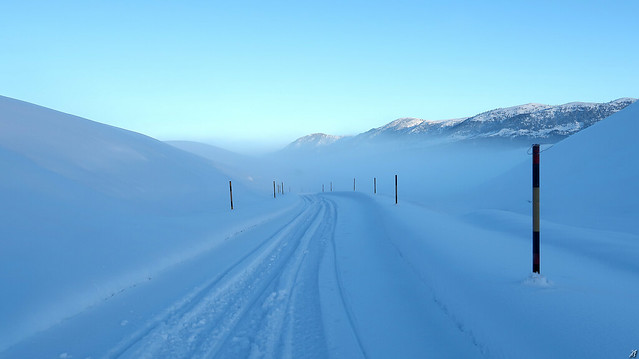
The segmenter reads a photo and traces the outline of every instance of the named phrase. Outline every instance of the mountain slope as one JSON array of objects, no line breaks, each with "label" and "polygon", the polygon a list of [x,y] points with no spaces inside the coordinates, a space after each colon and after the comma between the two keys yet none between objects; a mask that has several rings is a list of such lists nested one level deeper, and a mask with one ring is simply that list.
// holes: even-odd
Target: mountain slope
[{"label": "mountain slope", "polygon": [[453,128],[449,136],[459,139],[490,138],[502,138],[517,139],[526,141],[537,140],[547,143],[554,143],[594,124],[635,102],[637,99],[624,98],[605,103],[570,103],[556,106],[538,105],[526,105],[508,109],[492,111],[472,117]]},{"label": "mountain slope", "polygon": [[270,162],[267,162],[262,159],[236,153],[209,144],[190,141],[167,141],[168,144],[175,147],[206,159],[218,170],[236,179],[238,183],[250,189],[256,193],[270,193],[271,181],[275,178],[279,178],[271,173],[279,171],[274,171]]},{"label": "mountain slope", "polygon": [[284,151],[313,151],[326,146],[331,145],[342,140],[346,136],[338,136],[330,135],[322,133],[315,133],[297,139],[284,148]]},{"label": "mountain slope", "polygon": [[635,98],[622,98],[606,103],[587,103],[577,102],[554,106],[534,103],[492,110],[471,117],[447,120],[431,121],[415,118],[400,118],[380,127],[375,128],[351,138],[342,139],[337,136],[318,134],[309,135],[298,139],[286,147],[287,151],[299,149],[306,150],[310,149],[317,150],[329,147],[334,144],[342,144],[349,143],[358,145],[389,141],[398,141],[425,144],[464,141],[508,141],[520,145],[534,142],[555,143],[596,123],[635,102]]},{"label": "mountain slope", "polygon": [[222,194],[210,190],[212,182],[222,186],[228,180],[227,176],[212,167],[208,161],[180,150],[144,135],[102,124],[5,97],[0,97],[0,147],[14,153],[42,169],[111,197],[130,202],[149,203],[163,203],[165,207],[177,208],[174,203],[179,198],[178,204],[201,205],[203,196],[210,198]]},{"label": "mountain slope", "polygon": [[436,137],[442,137],[454,140],[466,140],[488,138],[514,139],[528,141],[532,139],[545,140],[545,142],[555,142],[588,127],[633,103],[637,99],[624,98],[606,103],[571,103],[555,106],[539,104],[529,104],[492,110],[468,118],[439,121],[428,121],[417,119],[399,119],[379,128],[373,129],[361,135],[368,138],[382,136],[414,135],[426,139]]}]

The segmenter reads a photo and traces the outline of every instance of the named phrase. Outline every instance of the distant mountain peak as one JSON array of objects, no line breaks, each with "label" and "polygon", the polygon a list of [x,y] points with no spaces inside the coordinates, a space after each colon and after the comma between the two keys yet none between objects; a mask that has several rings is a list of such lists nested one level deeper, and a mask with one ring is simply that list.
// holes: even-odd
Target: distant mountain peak
[{"label": "distant mountain peak", "polygon": [[339,136],[331,135],[323,133],[314,133],[309,135],[301,137],[296,140],[287,146],[287,149],[313,149],[325,146],[330,145],[340,140],[346,136]]},{"label": "distant mountain peak", "polygon": [[408,117],[406,118],[400,118],[393,121],[384,126],[383,126],[379,129],[391,129],[400,130],[406,128],[411,128],[416,126],[424,122],[426,120],[415,118]]}]

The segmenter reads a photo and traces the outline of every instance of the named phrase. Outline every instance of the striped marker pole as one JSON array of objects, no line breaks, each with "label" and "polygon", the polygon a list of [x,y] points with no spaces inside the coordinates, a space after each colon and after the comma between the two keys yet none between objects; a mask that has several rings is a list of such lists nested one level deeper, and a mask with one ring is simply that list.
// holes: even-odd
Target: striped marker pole
[{"label": "striped marker pole", "polygon": [[376,194],[376,179],[374,176],[374,194]]},{"label": "striped marker pole", "polygon": [[532,244],[533,252],[533,273],[540,273],[540,188],[540,145],[535,143],[533,146],[533,199],[533,246]]},{"label": "striped marker pole", "polygon": [[397,205],[398,201],[398,189],[397,191],[398,178],[397,180],[398,176],[396,174],[395,176],[395,202]]},{"label": "striped marker pole", "polygon": [[230,193],[230,202],[231,210],[235,209],[234,208],[233,204],[232,187],[232,183],[233,182],[229,181]]}]

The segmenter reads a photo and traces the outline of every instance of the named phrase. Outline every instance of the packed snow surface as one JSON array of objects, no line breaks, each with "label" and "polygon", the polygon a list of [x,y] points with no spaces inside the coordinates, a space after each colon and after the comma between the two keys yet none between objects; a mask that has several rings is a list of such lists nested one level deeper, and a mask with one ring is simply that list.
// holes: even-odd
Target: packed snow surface
[{"label": "packed snow surface", "polygon": [[[5,170],[0,178],[1,205],[0,300],[0,358],[296,358],[300,357],[371,358],[473,357],[502,358],[626,357],[639,346],[639,292],[638,167],[634,136],[639,128],[639,107],[636,103],[553,146],[542,146],[541,274],[531,274],[530,160],[526,147],[440,145],[422,148],[415,145],[371,146],[342,153],[288,155],[262,159],[263,167],[237,157],[229,162],[220,151],[181,143],[180,148],[193,148],[197,156],[149,138],[13,100],[0,98],[0,163]],[[235,210],[229,208],[228,180],[234,181]],[[283,185],[286,193],[273,193],[273,180]],[[398,175],[398,204],[395,200],[394,175]]]}]

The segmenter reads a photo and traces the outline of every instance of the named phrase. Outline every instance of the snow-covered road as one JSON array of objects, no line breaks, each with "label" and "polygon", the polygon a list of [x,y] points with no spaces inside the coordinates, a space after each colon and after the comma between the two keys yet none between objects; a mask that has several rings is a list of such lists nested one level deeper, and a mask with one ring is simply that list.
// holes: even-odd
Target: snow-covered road
[{"label": "snow-covered road", "polygon": [[107,355],[113,358],[199,358],[261,357],[284,358],[315,357],[425,357],[431,352],[440,353],[442,348],[458,350],[460,355],[473,350],[472,344],[432,302],[432,295],[407,264],[386,235],[380,221],[370,220],[376,213],[372,201],[365,201],[365,196],[308,196],[303,197],[305,205],[301,212],[274,234],[233,263],[209,283],[147,323],[144,328],[127,338]]},{"label": "snow-covered road", "polygon": [[433,294],[395,247],[378,217],[377,203],[362,194],[334,194],[301,196],[303,204],[269,221],[240,232],[215,249],[162,273],[148,282],[129,288],[75,316],[10,348],[0,356],[26,355],[34,357],[118,358],[341,357],[423,357],[446,350],[450,355],[480,353],[470,337],[460,331],[433,300]]},{"label": "snow-covered road", "polygon": [[[609,232],[569,229],[546,223],[548,241],[543,248],[544,270],[552,281],[528,278],[530,261],[529,222],[524,218],[511,218],[500,212],[483,212],[460,219],[408,201],[395,206],[390,198],[349,192],[289,196],[285,206],[259,220],[236,211],[240,230],[204,251],[125,289],[37,334],[29,336],[1,353],[0,358],[324,358],[520,357],[585,356],[601,357],[608,353],[622,354],[633,347],[637,312],[633,309],[639,296],[634,268],[622,260],[626,252],[636,253],[636,237]],[[590,251],[568,250],[552,241],[569,240],[574,231],[583,243],[594,243],[601,237],[621,243],[594,259]],[[509,226],[493,225],[507,217]]]}]

